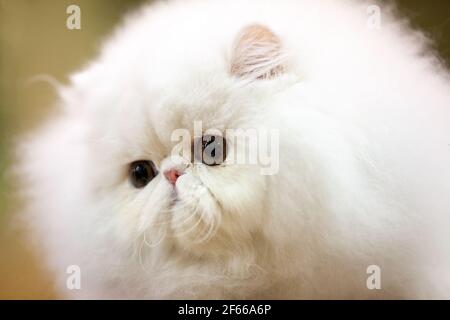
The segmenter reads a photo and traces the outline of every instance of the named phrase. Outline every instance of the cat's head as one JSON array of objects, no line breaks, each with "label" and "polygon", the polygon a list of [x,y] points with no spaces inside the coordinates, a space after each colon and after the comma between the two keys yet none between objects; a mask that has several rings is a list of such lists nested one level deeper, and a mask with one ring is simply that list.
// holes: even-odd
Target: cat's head
[{"label": "cat's head", "polygon": [[[73,77],[73,86],[63,92],[69,111],[82,128],[80,165],[73,166],[71,174],[79,175],[82,187],[80,192],[97,220],[93,223],[119,243],[132,246],[169,247],[192,256],[219,256],[230,255],[255,244],[268,213],[268,195],[271,191],[266,175],[276,175],[278,167],[278,136],[271,124],[272,97],[289,81],[284,74],[285,55],[281,39],[267,27],[255,24],[245,27],[235,34],[233,39],[220,48],[215,41],[197,44],[197,50],[210,53],[202,56],[198,54],[173,52],[172,43],[157,44],[158,52],[144,44],[138,48],[136,43],[114,43],[99,61]],[[127,48],[131,54],[127,57],[121,56]]]}]

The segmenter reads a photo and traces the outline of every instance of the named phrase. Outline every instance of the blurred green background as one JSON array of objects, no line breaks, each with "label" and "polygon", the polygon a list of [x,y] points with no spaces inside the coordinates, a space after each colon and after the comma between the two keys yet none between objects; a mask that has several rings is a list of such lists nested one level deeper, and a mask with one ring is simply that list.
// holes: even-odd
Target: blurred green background
[{"label": "blurred green background", "polygon": [[[43,299],[58,298],[52,288],[50,277],[26,244],[19,229],[12,227],[11,218],[19,210],[19,201],[14,195],[14,182],[8,175],[7,169],[12,163],[11,151],[14,144],[14,137],[31,128],[44,119],[57,97],[54,90],[46,81],[29,81],[33,76],[46,74],[64,83],[70,73],[76,70],[96,55],[101,41],[120,20],[123,15],[142,4],[145,0],[71,0],[0,0],[0,299]],[[424,30],[435,40],[437,49],[448,65],[450,64],[450,1],[400,0],[396,2],[402,14],[410,18],[415,26]],[[81,7],[81,30],[67,30],[66,25],[66,9],[71,3]]]}]

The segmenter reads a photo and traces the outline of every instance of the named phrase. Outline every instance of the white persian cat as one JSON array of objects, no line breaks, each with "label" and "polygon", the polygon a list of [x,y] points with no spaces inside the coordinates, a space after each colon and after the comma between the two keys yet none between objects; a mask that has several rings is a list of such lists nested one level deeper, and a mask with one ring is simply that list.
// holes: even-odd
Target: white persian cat
[{"label": "white persian cat", "polygon": [[[367,3],[348,1],[217,1],[162,2],[142,8],[125,23],[106,44],[98,58],[71,78],[70,85],[61,90],[61,110],[47,125],[27,139],[19,153],[29,202],[27,219],[64,296],[80,298],[450,298],[450,100],[448,71],[433,53],[426,37],[395,16],[390,8],[381,6],[381,11]],[[171,137],[175,129],[193,130],[195,121],[201,121],[203,129],[268,129],[278,134],[275,174],[261,174],[261,165],[227,162],[227,150],[234,144],[217,134],[201,139],[203,148],[215,141],[224,159],[213,164],[177,162],[171,154],[176,143]],[[69,290],[66,285],[68,267],[75,265],[81,269],[81,290]]]}]

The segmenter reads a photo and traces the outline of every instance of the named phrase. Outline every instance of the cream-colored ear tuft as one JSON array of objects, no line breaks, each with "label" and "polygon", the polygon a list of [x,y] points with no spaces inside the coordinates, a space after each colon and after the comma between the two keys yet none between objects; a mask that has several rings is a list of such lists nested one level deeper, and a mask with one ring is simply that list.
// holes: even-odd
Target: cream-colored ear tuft
[{"label": "cream-colored ear tuft", "polygon": [[239,34],[234,46],[231,62],[231,74],[238,77],[254,79],[263,79],[272,78],[284,71],[283,64],[285,56],[283,52],[280,39],[269,29],[263,25],[256,24],[245,27]]}]

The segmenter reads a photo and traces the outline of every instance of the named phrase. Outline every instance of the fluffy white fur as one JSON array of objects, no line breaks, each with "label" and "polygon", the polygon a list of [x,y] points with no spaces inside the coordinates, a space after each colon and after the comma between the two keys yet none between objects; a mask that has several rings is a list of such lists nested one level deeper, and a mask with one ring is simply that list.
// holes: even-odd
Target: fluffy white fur
[{"label": "fluffy white fur", "polygon": [[[448,73],[431,51],[427,38],[393,15],[389,7],[381,7],[381,30],[367,28],[367,4],[357,1],[235,1],[182,1],[159,3],[142,8],[117,30],[94,62],[72,77],[70,85],[61,90],[62,106],[58,115],[24,144],[19,153],[23,163],[21,171],[29,200],[28,221],[45,253],[42,257],[51,268],[63,296],[81,298],[450,298],[450,98]],[[266,127],[280,129],[280,169],[277,175],[262,176],[257,165],[187,166],[176,184],[179,201],[174,206],[170,201],[172,188],[161,173],[143,189],[134,189],[128,180],[128,166],[133,160],[152,159],[161,172],[172,165],[169,156],[174,143],[169,138],[175,128],[192,128],[194,120],[203,120],[203,126],[221,129]],[[266,25],[279,39],[283,52],[274,53],[273,68],[281,71],[260,79],[230,74],[238,36],[247,25]],[[82,274],[82,290],[66,289],[66,267],[79,264]],[[380,265],[382,290],[367,290],[368,265]],[[247,68],[241,75],[252,75]]]}]

